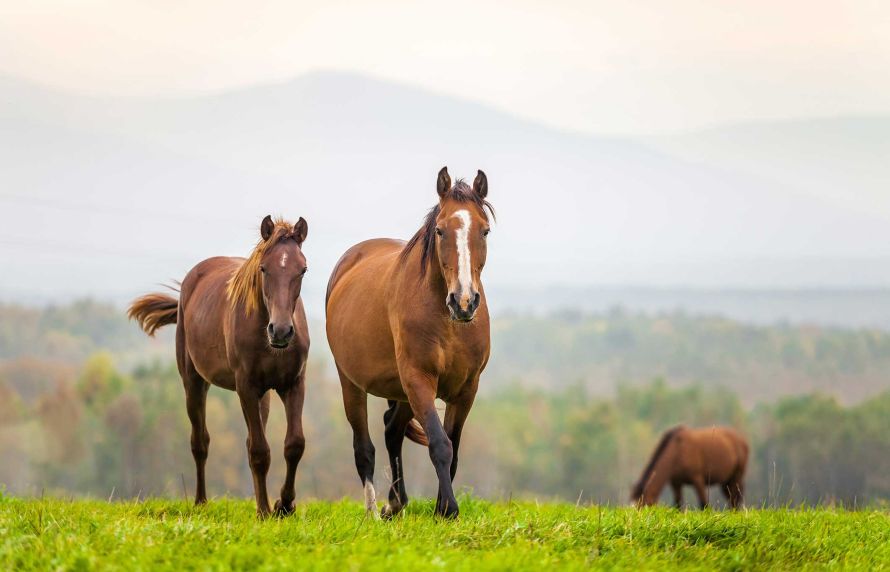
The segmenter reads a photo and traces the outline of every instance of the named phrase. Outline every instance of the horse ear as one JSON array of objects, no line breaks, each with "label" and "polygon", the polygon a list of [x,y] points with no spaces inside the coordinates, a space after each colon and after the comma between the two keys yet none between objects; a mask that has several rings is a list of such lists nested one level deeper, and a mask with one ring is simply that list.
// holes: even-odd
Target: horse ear
[{"label": "horse ear", "polygon": [[446,194],[451,188],[451,179],[447,171],[447,165],[439,171],[437,179],[437,191],[440,198],[444,198]]},{"label": "horse ear", "polygon": [[482,170],[478,170],[477,175],[473,183],[473,189],[481,198],[485,199],[488,193],[488,189],[487,178],[485,174]]},{"label": "horse ear", "polygon": [[274,231],[274,223],[272,219],[271,215],[267,215],[262,221],[260,229],[261,236],[263,240],[268,240],[272,235]]},{"label": "horse ear", "polygon": [[308,225],[306,221],[303,217],[300,217],[293,229],[293,236],[300,246],[305,240],[307,236],[308,232]]}]

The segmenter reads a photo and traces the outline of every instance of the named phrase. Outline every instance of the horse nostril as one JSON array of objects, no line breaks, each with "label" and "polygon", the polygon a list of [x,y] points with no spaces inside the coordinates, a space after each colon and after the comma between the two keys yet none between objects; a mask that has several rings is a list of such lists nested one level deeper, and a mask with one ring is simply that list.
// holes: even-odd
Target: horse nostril
[{"label": "horse nostril", "polygon": [[274,332],[274,328],[272,323],[269,323],[267,327],[267,331],[269,336],[273,336]]},{"label": "horse nostril", "polygon": [[450,292],[448,298],[448,302],[447,300],[448,305],[452,307],[456,307],[458,306],[458,302],[456,297],[454,293]]},{"label": "horse nostril", "polygon": [[479,306],[481,299],[480,293],[476,292],[473,299],[472,308],[475,310]]},{"label": "horse nostril", "polygon": [[288,332],[286,337],[289,339],[290,338],[294,335],[295,330],[293,325],[290,325],[288,329]]}]

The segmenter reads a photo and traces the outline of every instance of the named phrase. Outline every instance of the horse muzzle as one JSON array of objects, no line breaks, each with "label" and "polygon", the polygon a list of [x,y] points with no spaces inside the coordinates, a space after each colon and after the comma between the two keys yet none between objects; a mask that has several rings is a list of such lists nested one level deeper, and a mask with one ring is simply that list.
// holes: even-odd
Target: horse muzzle
[{"label": "horse muzzle", "polygon": [[481,301],[481,295],[477,292],[473,292],[467,301],[465,307],[463,306],[454,292],[450,292],[446,301],[446,305],[449,311],[451,319],[458,322],[471,322],[474,318]]},{"label": "horse muzzle", "polygon": [[290,342],[294,338],[295,332],[293,324],[279,325],[269,323],[267,330],[269,345],[276,349],[282,349],[287,348]]}]

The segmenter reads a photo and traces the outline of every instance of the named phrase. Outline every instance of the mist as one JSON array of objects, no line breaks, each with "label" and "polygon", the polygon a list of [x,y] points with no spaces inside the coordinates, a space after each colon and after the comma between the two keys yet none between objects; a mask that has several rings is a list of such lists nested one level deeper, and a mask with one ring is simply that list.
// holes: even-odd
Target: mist
[{"label": "mist", "polygon": [[[477,168],[485,170],[491,182],[490,198],[498,213],[485,280],[491,292],[532,289],[532,297],[548,298],[547,288],[588,286],[732,289],[876,288],[890,283],[890,207],[878,189],[888,166],[881,159],[890,122],[872,122],[872,137],[860,140],[857,160],[871,170],[851,170],[847,157],[827,154],[835,137],[843,143],[849,122],[813,120],[811,130],[801,133],[799,124],[760,126],[761,137],[734,138],[736,158],[781,137],[790,153],[749,165],[729,162],[707,142],[721,136],[710,130],[696,148],[692,134],[650,140],[582,135],[548,128],[472,102],[354,74],[326,72],[309,74],[283,83],[240,89],[205,97],[171,98],[83,97],[8,78],[0,81],[3,188],[0,192],[0,260],[7,271],[0,292],[7,300],[58,301],[86,295],[122,301],[160,282],[181,278],[195,262],[213,255],[246,255],[256,240],[259,221],[267,214],[307,218],[310,230],[305,249],[311,266],[305,296],[314,309],[336,259],[350,244],[374,236],[409,238],[434,200],[434,173],[446,163],[454,176],[474,177]],[[847,179],[858,200],[840,200],[842,193],[826,193],[814,178],[841,189]],[[795,137],[809,146],[794,150]],[[802,158],[814,145],[822,152]]]}]

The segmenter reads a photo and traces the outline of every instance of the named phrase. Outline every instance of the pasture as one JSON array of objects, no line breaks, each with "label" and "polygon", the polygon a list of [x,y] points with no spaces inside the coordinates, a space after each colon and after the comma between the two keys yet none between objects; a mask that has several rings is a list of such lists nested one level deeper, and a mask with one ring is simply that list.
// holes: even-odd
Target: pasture
[{"label": "pasture", "polygon": [[257,520],[252,500],[216,499],[198,509],[181,500],[118,501],[0,498],[0,570],[266,570],[289,569],[338,570],[430,570],[539,569],[557,565],[565,569],[612,568],[661,569],[667,568],[736,570],[745,569],[833,568],[873,570],[890,567],[890,514],[883,508],[853,511],[823,507],[808,509],[757,509],[734,512],[700,511],[681,512],[665,507],[636,509],[527,502],[489,502],[465,495],[460,498],[461,516],[455,521],[443,521],[433,515],[433,500],[412,501],[402,515],[389,522],[364,518],[363,505],[353,501],[297,503],[295,515],[282,519]]}]

